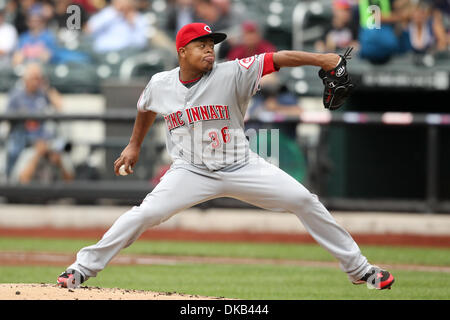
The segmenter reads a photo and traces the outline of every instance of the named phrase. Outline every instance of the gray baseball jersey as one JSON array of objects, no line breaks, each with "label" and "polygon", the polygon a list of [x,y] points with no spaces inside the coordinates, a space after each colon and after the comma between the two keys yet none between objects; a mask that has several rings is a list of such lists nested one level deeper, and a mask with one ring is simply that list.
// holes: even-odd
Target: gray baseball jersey
[{"label": "gray baseball jersey", "polygon": [[69,268],[77,270],[87,278],[96,276],[122,248],[129,246],[148,228],[160,224],[175,214],[202,202],[219,197],[232,197],[268,210],[289,212],[297,216],[314,239],[339,261],[342,269],[352,281],[359,280],[371,267],[350,235],[338,224],[319,200],[297,181],[279,168],[269,163],[251,151],[244,133],[244,115],[251,96],[257,91],[262,75],[265,61],[264,54],[245,59],[215,64],[213,69],[188,89],[179,81],[179,68],[154,75],[139,99],[137,107],[141,110],[151,110],[164,116],[167,134],[167,148],[174,161],[171,167],[161,179],[159,184],[149,193],[139,206],[134,207],[123,214],[97,244],[81,249],[77,255],[77,259]]},{"label": "gray baseball jersey", "polygon": [[173,161],[185,162],[210,171],[222,169],[233,164],[237,165],[247,162],[249,154],[249,145],[244,132],[244,116],[250,99],[257,91],[263,70],[264,54],[245,59],[216,64],[211,71],[204,75],[196,84],[188,88],[179,81],[179,67],[167,72],[162,72],[154,75],[146,87],[138,102],[138,110],[150,110],[163,115],[165,120],[167,135],[166,139],[167,149]]}]

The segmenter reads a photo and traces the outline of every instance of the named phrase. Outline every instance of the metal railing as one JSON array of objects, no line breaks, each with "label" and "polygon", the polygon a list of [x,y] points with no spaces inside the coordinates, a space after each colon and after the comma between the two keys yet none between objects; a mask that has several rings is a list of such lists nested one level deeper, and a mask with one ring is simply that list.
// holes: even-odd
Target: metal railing
[{"label": "metal railing", "polygon": [[[366,112],[334,112],[322,111],[320,112],[304,112],[300,118],[288,119],[284,123],[313,124],[324,126],[396,126],[401,127],[420,126],[426,128],[426,162],[422,169],[426,170],[426,193],[424,199],[397,200],[393,199],[350,199],[325,197],[321,201],[336,210],[387,210],[417,212],[450,212],[450,202],[437,198],[439,178],[439,151],[438,143],[440,127],[450,127],[450,114],[441,114],[437,113],[427,114],[403,112],[386,112],[382,113]],[[139,201],[155,187],[146,181],[140,181],[132,180],[115,182],[107,181],[77,181],[70,183],[57,183],[50,185],[22,185],[0,184],[0,196],[5,198],[21,196],[25,199],[36,198],[46,199],[75,198],[93,201],[97,198],[107,198],[119,200]],[[135,119],[135,113],[124,111],[116,111],[99,114],[66,114],[34,115],[4,114],[0,115],[0,121],[16,122],[30,119],[39,120],[50,120],[58,122],[77,121],[96,121],[132,124]],[[212,205],[226,207],[231,206],[252,207],[231,199],[217,199],[209,202]],[[165,120],[161,117],[157,117],[156,124]],[[273,125],[282,126],[284,122],[280,122]]]},{"label": "metal railing", "polygon": [[304,45],[306,41],[313,40],[322,36],[325,32],[325,26],[318,25],[309,27],[310,28],[306,29],[306,23],[308,19],[308,15],[320,15],[326,10],[326,6],[320,1],[302,1],[297,4],[294,9],[292,13],[292,46],[293,50],[304,50]]}]

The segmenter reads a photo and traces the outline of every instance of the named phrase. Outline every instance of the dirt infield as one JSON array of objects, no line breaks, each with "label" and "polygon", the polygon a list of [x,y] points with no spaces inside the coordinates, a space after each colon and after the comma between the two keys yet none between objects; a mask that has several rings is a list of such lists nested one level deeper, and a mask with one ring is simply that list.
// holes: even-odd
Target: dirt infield
[{"label": "dirt infield", "polygon": [[72,289],[60,288],[56,285],[48,284],[0,284],[0,300],[223,300],[223,298],[219,298],[182,294],[174,292],[169,292],[163,293],[139,290],[126,290],[115,288],[111,289],[94,287],[82,286],[76,289]]},{"label": "dirt infield", "polygon": [[[239,242],[310,243],[316,243],[314,239],[308,234],[293,234],[279,233],[257,232],[211,232],[180,230],[175,229],[171,230],[151,230],[144,232],[140,239],[148,240],[198,241]],[[450,247],[450,236],[441,236],[406,234],[352,234],[352,236],[358,244],[371,245],[390,245],[411,246]],[[48,228],[0,228],[0,236],[7,237],[28,237],[61,238],[85,238],[100,239],[106,231],[105,229],[88,229]]]}]

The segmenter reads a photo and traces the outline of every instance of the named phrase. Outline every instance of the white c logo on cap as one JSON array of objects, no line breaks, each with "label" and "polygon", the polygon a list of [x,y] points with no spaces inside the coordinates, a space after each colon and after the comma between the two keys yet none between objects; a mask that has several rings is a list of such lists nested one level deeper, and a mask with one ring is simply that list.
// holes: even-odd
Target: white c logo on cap
[{"label": "white c logo on cap", "polygon": [[204,25],[204,30],[210,33],[212,33],[211,29],[207,24],[205,27]]}]

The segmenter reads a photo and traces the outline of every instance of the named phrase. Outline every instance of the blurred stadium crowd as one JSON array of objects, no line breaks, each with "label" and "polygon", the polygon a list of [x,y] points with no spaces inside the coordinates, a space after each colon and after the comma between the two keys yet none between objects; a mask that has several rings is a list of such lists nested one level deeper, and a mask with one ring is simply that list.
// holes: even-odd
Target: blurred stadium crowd
[{"label": "blurred stadium crowd", "polygon": [[[258,53],[296,47],[292,35],[296,31],[293,24],[297,18],[294,11],[298,4],[316,2],[317,19],[323,18],[315,35],[307,36],[315,41],[312,49],[319,51],[337,51],[351,45],[359,49],[360,56],[375,63],[386,63],[391,56],[410,52],[421,53],[431,53],[447,57],[450,34],[450,5],[448,0],[338,0],[326,1],[260,0],[38,0],[0,0],[0,67],[1,71],[0,90],[9,90],[13,79],[24,73],[23,65],[31,61],[41,63],[48,67],[49,75],[57,80],[56,86],[63,91],[98,92],[98,80],[114,77],[146,76],[150,73],[174,66],[176,62],[173,42],[177,30],[185,24],[194,21],[206,22],[216,31],[226,31],[229,35],[229,40],[219,47],[218,56],[220,60],[240,58]],[[380,19],[367,10],[371,4],[377,5],[381,14]]]},{"label": "blurred stadium crowd", "polygon": [[[357,60],[373,66],[389,65],[394,57],[414,57],[406,62],[407,69],[414,66],[429,67],[443,65],[449,66],[450,20],[450,0],[182,0],[0,0],[0,93],[7,95],[6,106],[0,110],[30,113],[62,110],[61,94],[99,94],[104,81],[112,79],[123,81],[142,79],[146,82],[154,73],[174,68],[177,64],[174,40],[177,31],[184,25],[191,22],[206,22],[214,30],[228,33],[228,39],[217,47],[217,61],[238,59],[265,52],[295,49],[322,52],[342,52],[347,46],[354,46]],[[25,184],[38,172],[44,174],[43,170],[38,169],[39,159],[45,155],[58,169],[60,178],[69,181],[75,177],[74,169],[64,155],[70,146],[55,138],[55,129],[47,131],[40,121],[31,120],[11,125],[8,137],[6,175]],[[268,77],[262,84],[262,90],[252,101],[246,118],[270,122],[282,121],[290,117],[298,117],[302,110],[298,102],[300,96],[320,96],[323,89],[316,77],[317,70],[305,68]],[[305,167],[297,144],[290,158],[296,160],[296,166]],[[284,132],[287,143],[295,143],[295,126]],[[26,147],[34,144],[34,151],[19,161],[19,156]],[[301,181],[305,175],[304,170],[288,172]],[[14,173],[14,164],[23,161],[18,172]],[[318,86],[307,82],[314,78]],[[51,144],[37,143],[51,140]]]}]

